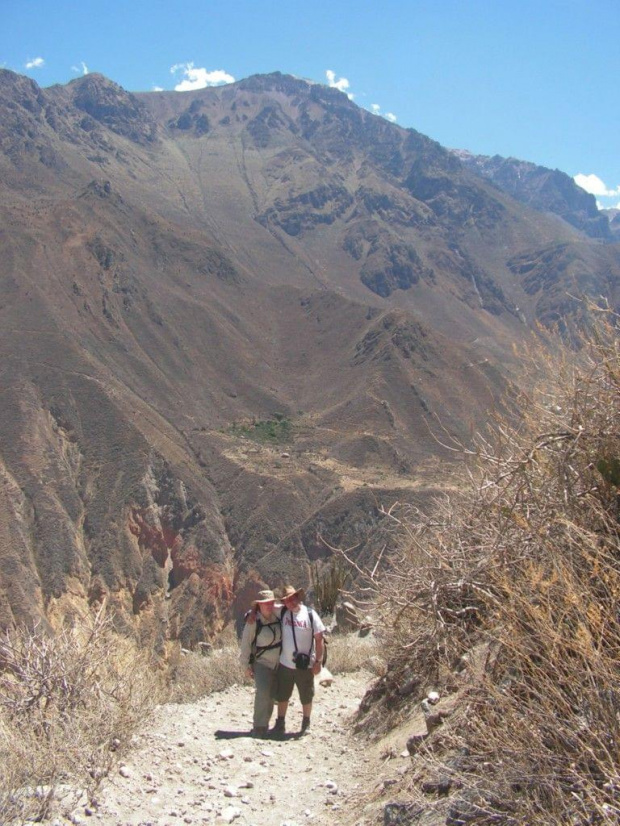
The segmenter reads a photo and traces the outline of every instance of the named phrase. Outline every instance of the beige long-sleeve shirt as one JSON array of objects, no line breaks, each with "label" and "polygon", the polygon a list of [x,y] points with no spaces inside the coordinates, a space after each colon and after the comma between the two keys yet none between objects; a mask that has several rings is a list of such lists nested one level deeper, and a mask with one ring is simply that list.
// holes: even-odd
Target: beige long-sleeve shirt
[{"label": "beige long-sleeve shirt", "polygon": [[[281,626],[275,613],[269,622],[274,624],[267,625],[265,619],[257,616],[257,620],[260,624],[256,641],[257,650],[264,646],[270,646],[281,642]],[[249,666],[253,643],[258,625],[246,621],[243,631],[240,644],[240,662],[244,671]],[[259,656],[257,662],[266,667],[276,668],[279,662],[281,648],[278,646],[264,651]]]}]

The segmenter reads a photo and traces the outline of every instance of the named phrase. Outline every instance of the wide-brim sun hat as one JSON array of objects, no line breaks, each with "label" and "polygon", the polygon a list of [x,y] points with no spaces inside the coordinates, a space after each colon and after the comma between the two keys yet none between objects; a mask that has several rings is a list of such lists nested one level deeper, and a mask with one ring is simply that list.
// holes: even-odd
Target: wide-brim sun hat
[{"label": "wide-brim sun hat", "polygon": [[305,592],[303,588],[296,589],[293,585],[286,585],[282,590],[282,594],[281,598],[283,602],[286,599],[297,595],[302,602],[305,598]]},{"label": "wide-brim sun hat", "polygon": [[275,602],[275,596],[272,590],[264,589],[259,592],[255,600],[254,599],[254,604],[266,603],[271,602]]}]

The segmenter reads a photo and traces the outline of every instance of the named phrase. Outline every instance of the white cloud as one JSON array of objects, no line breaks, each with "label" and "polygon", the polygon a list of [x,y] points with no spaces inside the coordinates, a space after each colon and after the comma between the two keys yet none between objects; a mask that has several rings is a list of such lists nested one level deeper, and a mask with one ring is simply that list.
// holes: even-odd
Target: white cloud
[{"label": "white cloud", "polygon": [[72,71],[77,72],[75,73],[80,73],[85,76],[85,75],[89,74],[89,70],[85,63],[82,60],[79,65],[75,65],[71,67]]},{"label": "white cloud", "polygon": [[393,113],[389,112],[384,114],[381,113],[381,108],[379,104],[373,103],[370,108],[373,114],[384,118],[393,124],[397,121],[397,117]]},{"label": "white cloud", "polygon": [[152,88],[152,91],[159,92],[164,91],[163,87],[158,86],[154,85]]},{"label": "white cloud", "polygon": [[614,189],[609,189],[605,183],[600,178],[594,174],[585,175],[580,173],[574,176],[575,183],[587,192],[596,196],[609,197],[620,195],[620,185]]},{"label": "white cloud", "polygon": [[193,90],[235,82],[235,78],[223,70],[217,70],[209,71],[205,68],[199,68],[195,67],[193,62],[176,64],[169,70],[173,74],[177,74],[181,73],[183,80],[174,87],[176,91],[186,91]]},{"label": "white cloud", "polygon": [[354,95],[346,90],[350,88],[350,83],[348,79],[343,77],[337,79],[334,70],[326,70],[326,75],[329,87],[338,89],[340,91],[346,93],[348,98],[353,101]]},{"label": "white cloud", "polygon": [[40,68],[44,66],[45,60],[41,57],[37,57],[27,61],[24,68],[29,69]]}]

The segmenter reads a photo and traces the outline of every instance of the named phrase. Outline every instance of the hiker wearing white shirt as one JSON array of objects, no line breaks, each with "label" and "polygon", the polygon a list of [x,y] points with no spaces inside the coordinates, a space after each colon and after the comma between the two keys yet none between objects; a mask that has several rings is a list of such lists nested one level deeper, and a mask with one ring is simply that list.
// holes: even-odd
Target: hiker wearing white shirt
[{"label": "hiker wearing white shirt", "polygon": [[283,737],[285,733],[285,719],[290,698],[296,685],[302,706],[302,716],[301,734],[305,733],[309,728],[314,694],[314,677],[320,673],[322,666],[325,626],[315,610],[304,605],[305,592],[287,584],[283,590],[282,600],[285,605],[281,615],[282,631],[282,646],[275,684],[275,697],[277,704],[277,719],[272,731],[276,736]]}]

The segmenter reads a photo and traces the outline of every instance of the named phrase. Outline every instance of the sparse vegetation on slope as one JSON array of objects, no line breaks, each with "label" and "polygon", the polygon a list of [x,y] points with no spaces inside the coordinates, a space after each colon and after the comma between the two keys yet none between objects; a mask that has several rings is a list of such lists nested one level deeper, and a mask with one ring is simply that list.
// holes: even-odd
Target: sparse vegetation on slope
[{"label": "sparse vegetation on slope", "polygon": [[[517,429],[499,421],[470,453],[470,492],[459,500],[445,498],[428,517],[411,513],[399,524],[406,536],[399,558],[370,582],[384,615],[391,656],[390,669],[362,704],[366,721],[377,728],[400,721],[431,688],[460,697],[449,720],[410,748],[415,760],[409,794],[415,804],[440,808],[447,824],[616,824],[620,816],[620,627],[617,614],[620,591],[619,483],[620,431],[620,350],[615,317],[608,313],[581,352],[538,364],[537,388],[523,404],[524,419]],[[419,780],[431,761],[443,779],[440,797],[437,785],[426,786]]]},{"label": "sparse vegetation on slope", "polygon": [[234,423],[230,429],[230,434],[248,438],[258,442],[269,444],[286,444],[292,440],[293,432],[292,422],[281,414],[275,414],[272,418],[268,419],[253,420],[249,423]]}]

